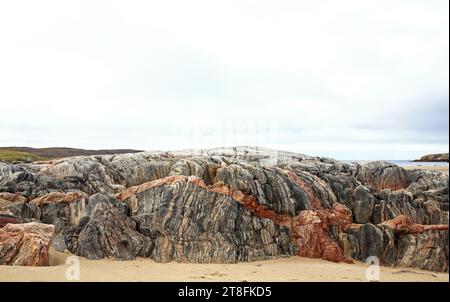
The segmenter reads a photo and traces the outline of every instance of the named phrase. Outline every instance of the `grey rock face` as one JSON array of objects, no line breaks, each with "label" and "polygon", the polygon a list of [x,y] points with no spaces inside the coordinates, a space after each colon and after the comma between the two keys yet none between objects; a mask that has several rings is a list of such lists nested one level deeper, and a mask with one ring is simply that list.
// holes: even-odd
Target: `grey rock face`
[{"label": "grey rock face", "polygon": [[55,234],[52,239],[51,246],[57,251],[64,252],[67,248],[67,247],[64,236],[61,234]]},{"label": "grey rock face", "polygon": [[384,250],[384,246],[383,233],[380,229],[371,223],[364,224],[356,233],[356,236],[359,243],[359,253],[356,258],[364,261],[371,256],[380,256]]},{"label": "grey rock face", "polygon": [[91,259],[100,259],[106,257],[111,257],[126,260],[133,259],[138,256],[148,257],[152,246],[151,242],[147,237],[136,231],[136,224],[132,219],[125,215],[123,210],[116,206],[118,202],[113,198],[109,198],[101,194],[95,194],[89,198],[89,216],[84,216],[76,227],[71,228],[65,235],[67,247],[72,253]]},{"label": "grey rock face", "polygon": [[[164,262],[175,260],[193,262],[218,262],[233,263],[237,261],[249,261],[293,254],[294,248],[289,236],[289,230],[275,224],[272,220],[252,215],[250,211],[227,195],[210,192],[189,182],[183,180],[174,184],[166,185],[145,190],[125,200],[131,207],[131,218],[137,222],[137,229],[143,234],[151,239],[153,246],[151,257],[157,261]],[[133,202],[133,198],[137,198],[137,203]]]},{"label": "grey rock face", "polygon": [[354,216],[354,222],[363,224],[368,223],[372,215],[374,204],[374,197],[370,194],[370,190],[363,186],[358,186],[355,191],[355,204],[353,212]]},{"label": "grey rock face", "polygon": [[37,205],[33,204],[25,203],[20,203],[22,204],[15,205],[9,208],[9,211],[13,214],[18,217],[20,217],[24,220],[31,220],[35,219],[40,220],[41,218],[41,210]]},{"label": "grey rock face", "polygon": [[381,257],[383,265],[392,266],[414,267],[434,271],[443,271],[448,272],[448,267],[445,267],[448,263],[449,250],[448,245],[448,231],[427,231],[416,234],[395,234],[390,228],[382,228],[384,234],[386,247]]},{"label": "grey rock face", "polygon": [[[14,198],[15,202],[5,208],[8,213],[1,216],[18,221],[40,221],[56,226],[52,245],[59,250],[67,249],[75,254],[92,259],[107,258],[130,259],[140,256],[163,262],[172,261],[233,263],[237,261],[251,261],[298,254],[342,261],[347,257],[363,261],[370,256],[378,256],[384,265],[410,266],[439,271],[448,271],[448,174],[440,172],[405,170],[390,163],[374,162],[362,165],[343,163],[332,159],[313,157],[295,153],[245,147],[169,152],[145,152],[129,154],[73,157],[46,163],[0,164],[0,192],[3,197]],[[392,220],[403,215],[418,225],[397,226]]]}]

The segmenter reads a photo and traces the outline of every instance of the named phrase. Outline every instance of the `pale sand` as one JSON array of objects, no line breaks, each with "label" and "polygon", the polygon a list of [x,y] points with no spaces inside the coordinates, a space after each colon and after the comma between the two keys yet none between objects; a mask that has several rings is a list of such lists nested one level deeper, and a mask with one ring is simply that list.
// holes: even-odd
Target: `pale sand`
[{"label": "pale sand", "polygon": [[439,171],[443,171],[447,172],[449,171],[449,167],[447,166],[402,166],[404,169],[409,170],[417,169],[424,170]]},{"label": "pale sand", "polygon": [[[317,259],[298,257],[292,257],[272,260],[232,264],[204,264],[182,263],[157,263],[149,259],[140,258],[132,261],[117,261],[108,259],[98,260],[88,260],[80,257],[80,281],[227,281],[355,281],[366,281],[365,274],[367,267],[364,263],[346,264],[339,264]],[[65,271],[69,266],[65,264],[65,258],[71,254],[51,251],[51,262],[53,266],[45,267],[0,266],[0,281],[65,281]],[[432,281],[449,282],[449,275],[444,273],[438,273],[408,268],[395,268],[381,267],[381,281]]]}]

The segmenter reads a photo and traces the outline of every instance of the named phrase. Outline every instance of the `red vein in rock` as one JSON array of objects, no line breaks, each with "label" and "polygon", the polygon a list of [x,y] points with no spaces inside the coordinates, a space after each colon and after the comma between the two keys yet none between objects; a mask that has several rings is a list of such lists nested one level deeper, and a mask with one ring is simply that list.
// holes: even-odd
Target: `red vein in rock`
[{"label": "red vein in rock", "polygon": [[380,226],[387,226],[392,229],[395,233],[404,234],[417,233],[421,233],[430,230],[444,231],[449,229],[449,225],[442,224],[432,225],[426,225],[414,223],[411,218],[405,215],[400,215],[392,219],[387,220],[377,225]]},{"label": "red vein in rock", "polygon": [[31,203],[35,204],[39,206],[43,204],[54,203],[69,203],[73,201],[78,200],[82,198],[86,198],[89,196],[85,193],[79,192],[52,192],[37,198],[32,199],[32,200],[28,202]]},{"label": "red vein in rock", "polygon": [[336,204],[330,209],[306,210],[301,212],[295,216],[280,214],[260,204],[254,196],[245,194],[239,190],[235,190],[222,183],[217,183],[210,186],[206,185],[203,179],[193,176],[186,176],[178,175],[167,177],[129,188],[120,193],[116,194],[116,198],[123,201],[136,194],[145,190],[168,184],[172,184],[179,181],[186,181],[194,184],[208,191],[227,195],[247,208],[256,216],[272,220],[276,224],[283,226],[289,229],[293,240],[298,246],[298,255],[313,258],[320,258],[335,262],[352,262],[352,259],[343,255],[341,250],[337,243],[330,238],[328,232],[328,225],[335,225],[345,229],[351,224],[351,212],[344,206],[340,204]]}]

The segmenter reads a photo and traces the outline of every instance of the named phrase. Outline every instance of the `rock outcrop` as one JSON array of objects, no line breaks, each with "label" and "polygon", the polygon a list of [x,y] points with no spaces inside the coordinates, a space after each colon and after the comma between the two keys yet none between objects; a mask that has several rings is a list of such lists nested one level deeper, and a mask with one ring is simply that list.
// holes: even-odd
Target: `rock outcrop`
[{"label": "rock outcrop", "polygon": [[49,248],[54,229],[53,225],[31,222],[33,223],[17,224],[8,224],[4,227],[0,229],[0,264],[15,265],[38,266],[49,266]]},{"label": "rock outcrop", "polygon": [[14,224],[22,222],[21,221],[21,219],[13,215],[9,212],[0,212],[0,228],[4,227],[6,224],[10,223]]},{"label": "rock outcrop", "polygon": [[449,162],[449,153],[438,153],[434,154],[430,154],[422,156],[420,159],[413,160],[415,161],[418,162]]},{"label": "rock outcrop", "polygon": [[147,256],[159,262],[177,261],[233,263],[239,261],[250,261],[295,255],[318,258],[339,262],[363,261],[370,256],[377,256],[384,266],[409,266],[438,271],[448,271],[448,173],[422,170],[407,170],[387,162],[374,162],[361,165],[344,163],[331,159],[257,148],[237,147],[237,148],[171,152],[146,152],[129,154],[77,157],[42,163],[0,164],[0,195],[19,202],[8,206],[8,219],[13,218],[20,222],[40,221],[54,226],[53,247],[92,259],[110,257],[124,260]]}]

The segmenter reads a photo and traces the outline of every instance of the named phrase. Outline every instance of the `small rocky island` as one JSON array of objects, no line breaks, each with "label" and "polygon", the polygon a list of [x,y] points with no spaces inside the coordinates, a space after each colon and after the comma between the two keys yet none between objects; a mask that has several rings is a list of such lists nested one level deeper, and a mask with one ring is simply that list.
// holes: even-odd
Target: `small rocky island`
[{"label": "small rocky island", "polygon": [[448,225],[449,221],[448,174],[439,171],[407,170],[387,162],[374,162],[362,164],[350,164],[331,159],[259,148],[235,147],[235,148],[181,151],[177,152],[144,152],[128,154],[83,156],[33,163],[0,163],[0,264],[13,265],[49,265],[49,247],[91,259],[112,258],[124,260],[145,257],[161,262],[233,263],[297,255],[339,262],[365,261],[368,256],[377,256],[383,266],[414,267],[433,271],[448,272],[449,264]]},{"label": "small rocky island", "polygon": [[437,153],[435,154],[430,154],[422,156],[420,159],[413,160],[416,162],[449,162],[449,153]]}]

